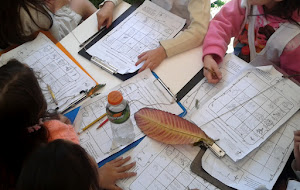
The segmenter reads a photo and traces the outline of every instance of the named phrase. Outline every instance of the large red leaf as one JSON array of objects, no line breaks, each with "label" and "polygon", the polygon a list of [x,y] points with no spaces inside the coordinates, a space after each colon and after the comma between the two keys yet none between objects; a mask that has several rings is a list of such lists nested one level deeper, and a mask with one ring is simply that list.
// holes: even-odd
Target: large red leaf
[{"label": "large red leaf", "polygon": [[209,145],[211,145],[215,142],[210,138],[196,125],[176,115],[170,113],[155,109],[149,108],[143,108],[134,114],[135,119],[138,126],[147,136],[161,142],[168,144],[190,144],[197,143],[201,141]]}]

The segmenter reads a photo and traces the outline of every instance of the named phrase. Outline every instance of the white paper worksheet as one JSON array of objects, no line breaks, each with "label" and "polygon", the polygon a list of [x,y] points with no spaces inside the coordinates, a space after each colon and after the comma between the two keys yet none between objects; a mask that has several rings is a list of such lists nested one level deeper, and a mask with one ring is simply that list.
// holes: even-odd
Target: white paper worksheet
[{"label": "white paper worksheet", "polygon": [[194,112],[191,118],[205,133],[214,139],[219,139],[216,143],[221,147],[232,160],[237,161],[243,158],[261,144],[295,113],[299,109],[300,103],[300,87],[288,79],[283,78],[281,73],[273,68],[269,71],[264,71],[254,68],[243,72],[238,78],[212,98],[198,110]]},{"label": "white paper worksheet", "polygon": [[[143,107],[149,107],[170,112],[177,115],[181,114],[183,110],[175,101],[170,101],[169,94],[163,89],[161,87],[154,76],[149,69],[147,69],[122,83],[110,91],[119,90],[123,96],[129,103],[131,114],[131,119],[134,125],[135,135],[135,141],[144,135],[136,125],[133,114]],[[80,134],[79,139],[82,147],[99,162],[107,157],[120,150],[125,147],[116,147],[112,140],[112,134],[110,124],[108,121],[101,129],[96,129],[99,124],[106,118],[104,118],[92,127]],[[76,118],[75,123],[76,131],[79,131],[106,112],[107,96],[108,93],[94,97],[82,105]]]},{"label": "white paper worksheet", "polygon": [[218,188],[191,172],[190,167],[192,161],[200,150],[200,147],[194,147],[191,145],[176,145],[176,146],[164,144],[146,137],[145,137],[140,144],[129,152],[125,153],[123,157],[130,155],[132,161],[136,161],[136,166],[131,170],[137,172],[137,176],[118,181],[117,185],[125,190],[178,190],[196,189],[203,190],[213,190]]},{"label": "white paper worksheet", "polygon": [[135,72],[143,65],[135,66],[137,58],[141,53],[151,49],[154,49],[159,46],[159,41],[172,38],[182,29],[185,23],[185,20],[167,11],[155,4],[147,0],[124,20],[101,39],[88,49],[87,51],[90,55],[95,56],[102,61],[103,64],[111,65],[116,68],[118,73],[122,74]]},{"label": "white paper worksheet", "polygon": [[187,93],[180,101],[186,109],[188,114],[184,117],[189,120],[191,116],[194,112],[202,107],[208,100],[214,96],[222,89],[232,82],[234,78],[246,68],[250,65],[249,64],[245,62],[243,62],[236,56],[232,54],[227,54],[224,59],[224,61],[218,66],[220,66],[220,70],[222,73],[222,79],[219,83],[215,84],[211,84],[207,82],[206,78],[204,78]]},{"label": "white paper worksheet", "polygon": [[293,144],[294,131],[300,130],[300,112],[297,113],[257,149],[238,162],[234,162],[227,156],[221,159],[217,158],[214,153],[209,150],[206,151],[202,158],[202,165],[205,171],[206,171],[211,175],[225,184],[237,189],[250,190],[264,187],[266,189],[272,189],[283,169],[293,149],[294,143]]},{"label": "white paper worksheet", "polygon": [[[34,70],[39,81],[40,86],[48,104],[48,109],[55,109],[58,107],[60,111],[62,111],[75,101],[81,98],[85,94],[80,94],[81,91],[90,89],[97,84],[77,65],[45,35],[41,33],[39,33],[35,40],[26,43],[4,54],[0,58],[0,66],[7,63],[8,60],[12,59],[16,59],[22,63],[26,64]],[[58,105],[56,105],[46,85],[49,85],[57,101]]]}]

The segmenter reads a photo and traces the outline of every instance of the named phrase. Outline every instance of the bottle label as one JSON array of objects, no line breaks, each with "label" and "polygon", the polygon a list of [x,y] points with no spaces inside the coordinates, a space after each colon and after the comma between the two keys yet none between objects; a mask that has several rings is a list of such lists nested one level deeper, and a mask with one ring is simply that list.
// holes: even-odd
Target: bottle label
[{"label": "bottle label", "polygon": [[119,124],[120,124],[126,121],[130,116],[130,110],[128,104],[125,109],[120,112],[112,112],[112,111],[108,109],[107,111],[107,115],[109,119],[112,123]]}]

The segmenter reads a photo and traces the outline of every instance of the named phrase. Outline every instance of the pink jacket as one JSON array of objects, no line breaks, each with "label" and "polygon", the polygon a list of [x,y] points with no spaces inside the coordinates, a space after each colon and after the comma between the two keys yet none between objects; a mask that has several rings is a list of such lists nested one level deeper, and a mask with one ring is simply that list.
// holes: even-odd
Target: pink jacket
[{"label": "pink jacket", "polygon": [[72,125],[68,125],[58,120],[51,120],[44,122],[45,128],[46,126],[49,132],[49,137],[48,141],[50,142],[57,139],[62,139],[71,141],[74,143],[79,144],[79,140],[77,135]]},{"label": "pink jacket", "polygon": [[[226,4],[221,10],[212,20],[210,23],[208,31],[204,40],[203,47],[203,57],[209,54],[214,55],[214,58],[217,63],[223,62],[222,61],[227,49],[227,47],[230,42],[231,37],[242,38],[241,33],[243,29],[243,25],[246,15],[246,8],[241,6],[241,0],[232,0]],[[298,35],[290,41],[286,46],[280,57],[280,66],[283,70],[289,74],[293,74],[300,73],[300,35]],[[283,23],[288,21],[278,18],[270,16],[267,21],[274,21]],[[299,22],[300,20],[300,16],[295,11],[293,18],[294,19]],[[261,6],[257,6],[258,10],[263,13],[263,9]],[[297,80],[300,81],[300,77],[297,78]]]}]

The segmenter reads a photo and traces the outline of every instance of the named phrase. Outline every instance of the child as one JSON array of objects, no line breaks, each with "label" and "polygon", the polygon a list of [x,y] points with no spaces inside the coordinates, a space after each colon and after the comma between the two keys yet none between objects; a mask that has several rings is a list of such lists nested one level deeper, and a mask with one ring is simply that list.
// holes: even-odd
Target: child
[{"label": "child", "polygon": [[294,132],[294,155],[295,159],[292,163],[292,168],[294,171],[299,181],[300,179],[300,130]]},{"label": "child", "polygon": [[[221,62],[224,56],[231,37],[235,37],[234,47],[234,53],[245,60],[249,60],[254,62],[259,59],[259,60],[272,63],[278,66],[289,75],[300,74],[300,68],[299,64],[300,58],[300,26],[298,22],[300,21],[300,0],[232,0],[226,4],[210,23],[208,31],[203,44],[203,56],[204,66],[209,69],[204,69],[204,73],[209,83],[216,83],[220,81],[222,76],[217,64]],[[295,77],[296,80],[300,81],[300,77]]]},{"label": "child", "polygon": [[99,31],[102,26],[106,26],[107,29],[112,23],[113,15],[113,11],[115,7],[116,6],[122,2],[122,0],[104,0],[99,6],[100,10],[97,13],[98,29],[99,29]]},{"label": "child", "polygon": [[33,71],[27,66],[15,60],[11,60],[5,65],[0,68],[0,122],[3,127],[2,127],[0,135],[0,144],[1,148],[0,163],[1,186],[0,189],[5,189],[14,188],[22,166],[23,162],[33,150],[41,144],[57,139],[66,139],[78,144],[79,141],[74,129],[66,118],[56,113],[51,113],[47,112],[47,104],[43,95],[40,87]]},{"label": "child", "polygon": [[138,65],[144,62],[144,65],[139,69],[139,73],[140,72],[148,68],[152,70],[159,66],[165,58],[173,56],[191,49],[201,45],[207,30],[208,25],[210,17],[210,0],[153,0],[151,1],[167,10],[183,18],[187,19],[187,24],[188,28],[184,30],[181,34],[172,39],[160,41],[160,45],[158,48],[144,52],[138,56],[138,60],[135,65]]},{"label": "child", "polygon": [[93,158],[87,154],[83,148],[76,144],[63,140],[56,140],[48,144],[43,145],[39,148],[29,157],[25,163],[19,178],[18,180],[17,189],[24,190],[81,190],[97,190],[104,189],[121,190],[115,184],[117,180],[130,177],[137,174],[133,172],[125,172],[132,168],[136,164],[133,163],[123,166],[131,157],[124,158],[119,158],[106,164],[100,168],[97,167],[97,164]]},{"label": "child", "polygon": [[55,113],[47,112],[47,104],[34,73],[29,67],[15,60],[11,60],[5,65],[0,68],[0,122],[2,126],[0,137],[1,154],[0,159],[1,184],[3,189],[13,188],[22,166],[24,160],[30,153],[33,149],[43,143],[59,138],[65,138],[78,144],[78,138],[72,126],[61,122],[63,121],[67,122],[66,118]]},{"label": "child", "polygon": [[[189,26],[185,31],[173,39],[165,40],[160,42],[160,46],[158,48],[144,52],[138,56],[138,60],[135,65],[138,65],[144,62],[144,65],[140,68],[139,72],[140,72],[148,68],[152,70],[158,66],[166,57],[170,57],[180,53],[196,47],[200,45],[206,33],[210,16],[210,1],[206,0],[153,0],[151,1],[170,11],[186,19]],[[104,9],[102,8],[98,13],[98,26],[100,26],[104,23],[108,23],[107,27],[111,25],[113,7],[119,4],[123,0],[106,0],[104,5],[110,3],[111,5],[109,10]],[[106,11],[111,13],[111,16],[104,20],[105,19],[100,20],[99,18],[105,18],[104,16],[100,16],[101,11],[106,12]]]},{"label": "child", "polygon": [[59,41],[76,27],[82,20],[87,18],[97,10],[89,0],[11,0],[9,1],[4,1],[0,8],[0,48],[4,49],[10,45],[19,44],[32,40],[34,37],[34,33],[40,30],[49,30],[54,37]]}]

